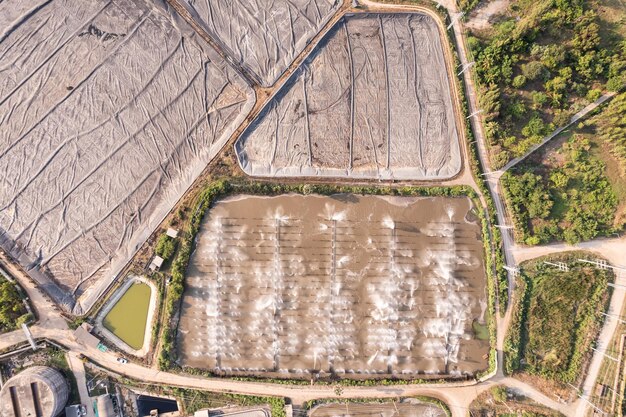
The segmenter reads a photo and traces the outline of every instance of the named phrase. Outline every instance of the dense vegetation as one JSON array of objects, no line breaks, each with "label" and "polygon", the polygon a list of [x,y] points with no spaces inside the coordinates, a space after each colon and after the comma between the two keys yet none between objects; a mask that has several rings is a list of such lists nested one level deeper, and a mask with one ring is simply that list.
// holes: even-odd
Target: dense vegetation
[{"label": "dense vegetation", "polygon": [[626,44],[618,24],[616,29],[602,21],[593,9],[591,0],[522,0],[512,3],[505,17],[491,31],[476,33],[467,40],[476,62],[476,72],[485,123],[486,136],[491,146],[492,162],[495,168],[500,168],[513,157],[521,155],[557,127],[566,125],[574,113],[600,96],[605,89],[618,91],[626,86]]},{"label": "dense vegetation", "polygon": [[13,330],[19,327],[21,324],[26,322],[32,318],[26,311],[20,295],[15,285],[4,278],[5,277],[0,276],[0,333]]},{"label": "dense vegetation", "polygon": [[520,241],[532,245],[562,239],[571,244],[585,240],[589,240],[601,235],[609,235],[615,231],[614,221],[618,201],[610,183],[605,174],[605,163],[591,154],[591,143],[585,138],[575,134],[558,152],[560,162],[549,165],[526,163],[513,172],[503,174],[502,181],[516,228],[516,235]]},{"label": "dense vegetation", "polygon": [[[505,371],[509,374],[516,371],[523,371],[554,381],[565,383],[574,383],[580,375],[584,361],[599,331],[603,318],[601,314],[608,307],[609,293],[607,283],[613,279],[613,272],[597,270],[593,266],[577,262],[578,257],[589,256],[583,253],[571,253],[550,257],[542,258],[523,264],[520,284],[517,290],[515,311],[505,343]],[[545,260],[566,262],[569,266],[569,271],[559,271],[553,266],[543,264]]]}]

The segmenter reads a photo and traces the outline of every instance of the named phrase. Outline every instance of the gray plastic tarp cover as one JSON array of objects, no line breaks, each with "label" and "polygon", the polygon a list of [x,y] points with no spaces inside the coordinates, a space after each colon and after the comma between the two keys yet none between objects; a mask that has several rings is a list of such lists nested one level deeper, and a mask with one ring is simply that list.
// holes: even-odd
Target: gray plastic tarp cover
[{"label": "gray plastic tarp cover", "polygon": [[457,126],[440,33],[435,20],[428,15],[417,13],[349,15],[340,20],[237,142],[236,147],[240,163],[247,174],[259,176],[344,176],[366,178],[389,178],[422,180],[450,178],[458,174],[462,166]]},{"label": "gray plastic tarp cover", "polygon": [[247,115],[254,101],[254,94],[247,84],[189,29],[161,6],[156,6],[141,0],[58,0],[34,2],[29,0],[6,0],[0,3],[0,90],[0,242],[54,297],[79,313],[90,306],[172,207]]},{"label": "gray plastic tarp cover", "polygon": [[341,5],[341,0],[186,0],[187,8],[195,19],[220,45],[235,61],[249,72],[261,84],[266,87],[271,86],[289,66]]}]

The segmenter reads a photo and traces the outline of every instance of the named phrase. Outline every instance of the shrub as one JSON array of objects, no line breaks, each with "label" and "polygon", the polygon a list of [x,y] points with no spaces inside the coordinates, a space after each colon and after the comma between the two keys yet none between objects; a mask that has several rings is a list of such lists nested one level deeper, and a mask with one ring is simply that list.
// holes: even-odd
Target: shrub
[{"label": "shrub", "polygon": [[16,326],[19,327],[23,324],[25,324],[35,319],[32,313],[26,313],[18,318],[16,322]]},{"label": "shrub", "polygon": [[491,393],[495,401],[501,402],[502,403],[506,402],[507,398],[507,394],[506,387],[502,386],[496,386],[491,389]]},{"label": "shrub", "polygon": [[532,61],[525,64],[524,63],[521,67],[522,74],[527,78],[525,79],[532,80],[543,79],[547,74],[546,68],[541,62],[537,61]]},{"label": "shrub", "polygon": [[541,108],[546,103],[548,98],[546,94],[542,92],[541,92],[536,91],[531,93],[531,97],[533,102],[533,106],[536,110],[537,109]]},{"label": "shrub", "polygon": [[16,322],[20,316],[23,316],[26,312],[25,308],[16,286],[12,283],[0,276],[0,332],[9,331],[16,328]]},{"label": "shrub", "polygon": [[565,126],[569,124],[572,116],[571,116],[570,112],[562,110],[558,110],[555,114],[553,121],[554,125],[561,127]]},{"label": "shrub", "polygon": [[602,96],[602,91],[597,89],[598,88],[593,88],[587,92],[587,100],[591,101],[595,101],[600,98],[601,94]]}]

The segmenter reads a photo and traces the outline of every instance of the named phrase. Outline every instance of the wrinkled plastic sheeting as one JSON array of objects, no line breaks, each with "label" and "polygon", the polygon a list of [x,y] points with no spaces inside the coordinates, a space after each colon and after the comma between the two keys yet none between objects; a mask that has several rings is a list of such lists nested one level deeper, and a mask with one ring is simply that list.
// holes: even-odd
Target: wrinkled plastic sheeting
[{"label": "wrinkled plastic sheeting", "polygon": [[265,87],[273,85],[280,76],[340,7],[341,0],[231,0],[227,1],[205,0],[186,0],[186,6],[194,18],[220,45],[231,57]]},{"label": "wrinkled plastic sheeting", "polygon": [[6,0],[0,3],[0,27],[4,28],[0,45],[0,242],[56,300],[79,314],[89,308],[182,195],[243,120],[253,105],[254,95],[250,87],[188,28],[165,10],[140,0],[55,0],[36,3],[28,0]]},{"label": "wrinkled plastic sheeting", "polygon": [[325,176],[392,179],[433,180],[449,179],[459,173],[462,166],[458,133],[440,33],[434,19],[422,13],[348,15],[335,26],[236,143],[238,158],[245,172],[255,176]]}]

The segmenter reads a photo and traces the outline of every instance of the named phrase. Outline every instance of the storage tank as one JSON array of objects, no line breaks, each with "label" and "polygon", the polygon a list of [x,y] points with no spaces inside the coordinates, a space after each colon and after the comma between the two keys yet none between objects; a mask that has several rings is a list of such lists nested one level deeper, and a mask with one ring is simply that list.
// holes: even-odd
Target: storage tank
[{"label": "storage tank", "polygon": [[60,372],[52,368],[43,366],[34,366],[23,371],[8,380],[0,391],[0,417],[55,417],[63,411],[69,397],[70,388],[68,383]]}]

